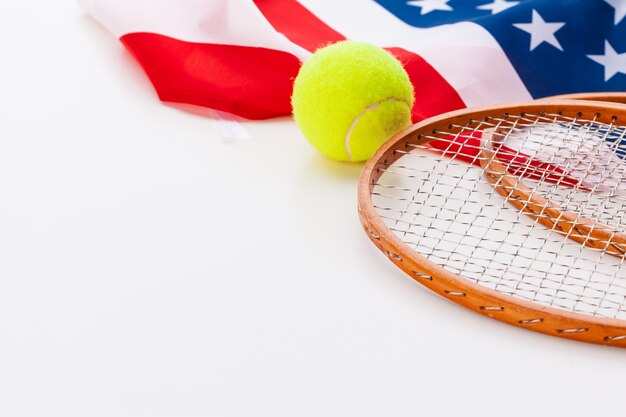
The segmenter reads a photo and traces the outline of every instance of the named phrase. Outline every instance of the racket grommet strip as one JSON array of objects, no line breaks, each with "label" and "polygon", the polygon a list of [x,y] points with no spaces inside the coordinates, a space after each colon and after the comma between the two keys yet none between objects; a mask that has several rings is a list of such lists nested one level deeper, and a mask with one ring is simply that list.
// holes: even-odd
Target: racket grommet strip
[{"label": "racket grommet strip", "polygon": [[433,279],[431,275],[426,274],[416,271],[412,271],[414,276],[417,278],[432,281],[432,279]]},{"label": "racket grommet strip", "polygon": [[504,307],[500,306],[479,306],[480,310],[485,311],[495,311],[495,312],[504,310]]},{"label": "racket grommet strip", "polygon": [[538,323],[542,323],[544,321],[543,318],[534,318],[536,319],[531,319],[519,320],[518,323],[522,325],[526,325]]},{"label": "racket grommet strip", "polygon": [[605,336],[603,340],[607,342],[611,342],[615,341],[626,340],[626,334],[622,335],[614,336]]},{"label": "racket grommet strip", "polygon": [[368,228],[366,229],[369,235],[374,239],[378,240],[380,239],[380,235],[376,233],[372,230]]},{"label": "racket grommet strip", "polygon": [[401,262],[403,261],[403,258],[399,255],[393,252],[389,251],[387,251],[387,253],[388,257],[398,261]]},{"label": "racket grommet strip", "polygon": [[564,334],[579,333],[587,332],[589,329],[585,327],[580,327],[582,328],[575,328],[561,329],[557,329],[556,332],[560,334]]},{"label": "racket grommet strip", "polygon": [[466,293],[457,291],[445,290],[444,291],[445,293],[452,296],[459,297],[465,297],[466,295]]}]

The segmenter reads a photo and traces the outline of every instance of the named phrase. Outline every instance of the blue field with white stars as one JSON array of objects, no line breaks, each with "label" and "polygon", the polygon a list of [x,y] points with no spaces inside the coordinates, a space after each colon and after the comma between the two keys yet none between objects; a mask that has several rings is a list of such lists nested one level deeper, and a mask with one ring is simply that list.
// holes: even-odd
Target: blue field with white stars
[{"label": "blue field with white stars", "polygon": [[421,28],[426,28],[466,21],[470,21],[485,28],[499,43],[533,97],[537,98],[551,95],[575,92],[612,91],[626,91],[626,0],[411,0],[375,0],[382,6],[407,24]]}]

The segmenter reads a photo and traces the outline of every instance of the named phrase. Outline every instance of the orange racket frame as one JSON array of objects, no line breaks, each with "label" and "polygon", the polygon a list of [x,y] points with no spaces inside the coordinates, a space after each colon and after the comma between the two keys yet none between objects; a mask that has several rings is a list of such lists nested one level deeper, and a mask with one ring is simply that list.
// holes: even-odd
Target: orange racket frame
[{"label": "orange racket frame", "polygon": [[373,188],[387,166],[405,155],[395,150],[408,150],[413,145],[422,145],[432,140],[421,136],[433,134],[438,131],[455,132],[455,126],[461,126],[469,120],[480,120],[490,116],[528,112],[557,113],[591,119],[606,123],[619,122],[626,125],[626,106],[613,103],[600,103],[595,101],[551,100],[455,111],[422,121],[398,133],[385,143],[366,164],[359,179],[358,200],[358,212],[363,227],[371,241],[396,265],[414,279],[436,293],[473,311],[519,327],[559,337],[600,344],[626,347],[626,321],[583,314],[541,305],[490,289],[463,278],[431,262],[415,251],[387,227],[376,211],[371,198]]}]

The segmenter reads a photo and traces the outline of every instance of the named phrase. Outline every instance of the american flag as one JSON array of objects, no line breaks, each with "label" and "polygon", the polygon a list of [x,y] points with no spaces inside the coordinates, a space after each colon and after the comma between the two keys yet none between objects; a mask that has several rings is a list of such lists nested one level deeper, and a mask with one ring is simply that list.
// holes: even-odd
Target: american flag
[{"label": "american flag", "polygon": [[262,119],[291,114],[290,99],[293,81],[301,65],[318,47],[346,39],[361,40],[386,48],[402,62],[415,88],[416,102],[413,114],[414,121],[453,109],[577,92],[606,91],[626,91],[626,0],[278,0],[81,0],[83,7],[118,38],[138,60],[153,84],[161,100],[205,106],[251,119]]}]

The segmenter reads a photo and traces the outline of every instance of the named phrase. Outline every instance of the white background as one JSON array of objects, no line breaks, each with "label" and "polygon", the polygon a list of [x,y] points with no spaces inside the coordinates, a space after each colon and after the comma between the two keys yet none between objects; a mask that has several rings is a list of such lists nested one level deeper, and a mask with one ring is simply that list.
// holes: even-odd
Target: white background
[{"label": "white background", "polygon": [[623,415],[626,395],[626,350],[566,341],[518,329],[464,310],[428,292],[397,269],[370,243],[360,228],[356,212],[356,185],[361,165],[336,163],[321,157],[308,145],[290,119],[243,123],[253,139],[224,143],[211,117],[189,113],[160,103],[137,63],[116,39],[90,19],[72,2],[0,0],[0,416],[556,416]]}]

